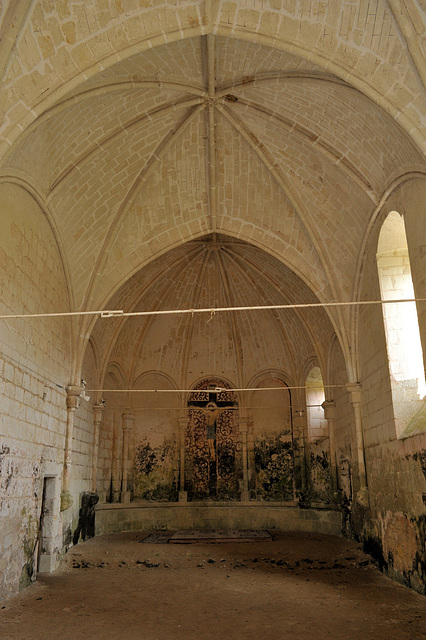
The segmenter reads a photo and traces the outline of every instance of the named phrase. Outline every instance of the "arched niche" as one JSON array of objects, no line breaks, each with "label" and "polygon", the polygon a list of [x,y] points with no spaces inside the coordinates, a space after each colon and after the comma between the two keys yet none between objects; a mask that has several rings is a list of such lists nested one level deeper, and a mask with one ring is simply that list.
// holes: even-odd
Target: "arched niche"
[{"label": "arched niche", "polygon": [[294,499],[295,492],[294,483],[294,450],[293,435],[291,393],[282,376],[277,373],[266,373],[257,381],[255,390],[248,393],[248,409],[252,425],[249,452],[249,463],[251,474],[251,487],[257,498],[269,501],[290,501]]},{"label": "arched niche", "polygon": [[176,386],[172,379],[160,372],[150,371],[139,376],[133,385],[133,389],[131,406],[134,417],[134,426],[130,441],[129,452],[129,462],[132,473],[133,500],[173,501],[177,500],[178,480],[178,419],[179,397],[175,391]]},{"label": "arched niche", "polygon": [[320,367],[314,363],[307,376],[305,382],[306,390],[307,422],[310,486],[310,499],[314,502],[332,502],[331,458],[329,428],[328,422],[325,418],[323,404],[325,400],[325,393],[322,373]]}]

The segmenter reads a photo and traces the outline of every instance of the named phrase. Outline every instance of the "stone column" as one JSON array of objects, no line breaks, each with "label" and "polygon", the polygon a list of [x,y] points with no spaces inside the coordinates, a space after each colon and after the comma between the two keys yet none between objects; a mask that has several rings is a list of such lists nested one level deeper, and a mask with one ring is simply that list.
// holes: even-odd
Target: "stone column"
[{"label": "stone column", "polygon": [[182,416],[178,418],[179,440],[179,485],[178,502],[187,502],[187,493],[185,489],[185,440],[186,430],[188,422],[188,416]]},{"label": "stone column", "polygon": [[294,410],[292,417],[293,429],[293,438],[298,441],[299,447],[300,475],[300,482],[301,484],[300,489],[303,495],[305,495],[309,486],[308,477],[309,464],[308,464],[306,459],[309,454],[307,446],[307,425],[306,410]]},{"label": "stone column", "polygon": [[359,486],[356,499],[363,506],[368,506],[368,493],[365,462],[364,451],[364,444],[362,423],[361,400],[361,387],[360,383],[350,383],[345,384],[350,396],[350,401],[353,406],[354,411],[356,444],[356,458],[358,466]]},{"label": "stone column", "polygon": [[120,501],[121,483],[121,468],[122,446],[122,417],[119,412],[119,408],[113,408],[113,442],[111,462],[111,474],[112,488],[111,501],[115,503]]},{"label": "stone column", "polygon": [[105,407],[104,403],[94,405],[93,409],[94,413],[93,419],[94,428],[93,439],[92,462],[91,490],[92,492],[96,492],[97,488],[97,475],[98,459],[99,439],[99,435],[104,413]]},{"label": "stone column", "polygon": [[241,501],[245,502],[250,500],[249,483],[248,456],[248,420],[245,418],[239,418],[239,429],[241,437],[242,451],[242,470],[243,476],[242,480]]},{"label": "stone column", "polygon": [[335,422],[336,406],[333,400],[325,401],[321,404],[324,411],[324,417],[328,424],[330,455],[331,477],[333,491],[337,491],[338,487],[337,463],[335,437]]},{"label": "stone column", "polygon": [[128,491],[128,474],[129,470],[128,465],[129,438],[130,432],[133,428],[135,418],[133,414],[129,413],[124,413],[122,417],[123,442],[122,455],[122,481],[120,498],[120,502],[130,502],[130,491]]},{"label": "stone column", "polygon": [[254,480],[256,475],[255,456],[255,438],[253,421],[251,418],[248,422],[248,426],[246,438],[247,442],[247,456],[248,478],[250,482],[250,479]]},{"label": "stone column", "polygon": [[61,511],[64,511],[68,509],[72,506],[73,502],[70,492],[71,464],[72,464],[72,447],[75,412],[79,405],[80,398],[83,390],[82,386],[72,385],[67,386],[67,395],[66,399],[67,409],[67,418],[65,442],[64,453],[63,478],[62,484],[61,503]]},{"label": "stone column", "polygon": [[41,573],[49,573],[56,569],[60,556],[60,550],[62,547],[62,528],[60,525],[60,495],[61,489],[59,476],[44,476],[42,502],[42,512],[40,518],[39,543],[38,570]]}]

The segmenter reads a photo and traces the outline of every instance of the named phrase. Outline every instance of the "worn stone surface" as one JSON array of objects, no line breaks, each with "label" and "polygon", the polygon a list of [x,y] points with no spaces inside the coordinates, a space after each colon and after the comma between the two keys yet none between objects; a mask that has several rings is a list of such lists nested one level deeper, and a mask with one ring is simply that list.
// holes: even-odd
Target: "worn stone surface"
[{"label": "worn stone surface", "polygon": [[264,437],[255,441],[254,451],[256,475],[256,495],[260,498],[267,501],[274,500],[279,501],[294,500],[294,470],[293,447],[289,434],[285,433],[272,437]]},{"label": "worn stone surface", "polygon": [[342,531],[342,514],[338,510],[306,508],[301,509],[297,506],[286,503],[267,502],[262,504],[254,501],[250,503],[239,503],[199,501],[195,503],[171,503],[133,502],[129,504],[107,504],[99,505],[96,510],[96,531],[98,535],[131,531],[161,531],[169,529],[250,529],[277,529],[287,531],[317,532],[339,536]]},{"label": "worn stone surface", "polygon": [[160,501],[164,500],[173,501],[177,499],[177,490],[176,481],[173,475],[173,450],[176,445],[174,442],[165,442],[163,446],[152,448],[148,442],[145,441],[137,445],[135,455],[133,479],[132,479],[134,499],[151,500],[155,500]]},{"label": "worn stone surface", "polygon": [[141,631],[149,637],[200,638],[208,640],[219,637],[239,638],[243,628],[245,637],[251,640],[261,636],[269,640],[288,635],[297,640],[325,639],[331,636],[359,640],[385,640],[391,636],[406,640],[424,637],[425,600],[417,594],[386,579],[356,544],[348,540],[316,534],[273,533],[273,541],[267,541],[180,545],[141,543],[145,535],[139,532],[118,536],[106,536],[88,541],[71,550],[61,571],[43,578],[0,610],[0,634],[13,640],[71,637],[84,619],[84,635],[89,640],[101,637],[108,639],[117,637],[117,610],[126,622],[126,633],[129,638],[140,637]]},{"label": "worn stone surface", "polygon": [[[426,503],[424,399],[418,396],[418,372],[402,374],[403,341],[390,338],[380,304],[336,306],[335,302],[371,302],[402,291],[396,284],[411,273],[424,362],[426,354],[426,290],[424,82],[424,10],[417,0],[342,1],[216,0],[88,1],[2,0],[0,14],[0,595],[6,598],[33,580],[37,565],[50,570],[88,528],[80,512],[83,497],[96,492],[102,505],[144,501],[152,509],[149,523],[161,528],[159,505],[227,502],[233,524],[238,524],[237,501],[271,509],[276,502],[300,500],[300,519],[309,504],[343,509],[343,531],[370,546],[388,574],[422,593],[425,589],[425,513]],[[191,394],[207,380],[236,392],[231,406],[211,397],[220,410],[212,437],[203,404],[191,407]],[[400,271],[385,254],[380,288],[377,259],[383,228],[390,215],[404,227],[405,247],[389,245]],[[177,314],[98,317],[100,311],[189,311]],[[67,405],[67,387],[83,389],[72,410]],[[301,308],[253,310],[252,306],[315,305]],[[335,407],[332,421],[324,419],[323,400]],[[239,312],[213,311],[225,307],[243,307]]]},{"label": "worn stone surface", "polygon": [[315,502],[319,501],[329,505],[333,500],[333,492],[331,480],[330,455],[329,450],[325,450],[321,442],[310,445],[310,461],[311,487],[311,500]]}]

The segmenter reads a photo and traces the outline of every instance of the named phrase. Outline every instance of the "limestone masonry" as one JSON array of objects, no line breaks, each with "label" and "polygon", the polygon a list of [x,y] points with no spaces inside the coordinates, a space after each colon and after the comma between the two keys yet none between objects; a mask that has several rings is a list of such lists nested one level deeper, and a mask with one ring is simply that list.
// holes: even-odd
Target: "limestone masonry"
[{"label": "limestone masonry", "polygon": [[426,417],[425,392],[426,317],[425,8],[421,0],[80,0],[0,0],[0,595],[5,599],[31,583],[39,572],[52,572],[72,545],[100,533],[144,529],[289,529],[346,535],[359,540],[389,576],[425,595],[426,591]]}]

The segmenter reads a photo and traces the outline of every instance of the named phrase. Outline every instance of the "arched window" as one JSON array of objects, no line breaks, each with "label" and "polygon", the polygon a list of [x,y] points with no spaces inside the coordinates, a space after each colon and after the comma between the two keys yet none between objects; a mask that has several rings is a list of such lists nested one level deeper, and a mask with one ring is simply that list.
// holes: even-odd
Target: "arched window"
[{"label": "arched window", "polygon": [[310,371],[306,379],[306,392],[307,414],[308,436],[308,440],[312,442],[328,436],[327,422],[324,417],[324,411],[322,407],[325,398],[322,375],[319,366],[314,366]]},{"label": "arched window", "polygon": [[[425,396],[426,390],[422,350],[416,305],[415,301],[382,305],[390,374],[397,435],[401,438],[411,434],[412,430],[406,431],[414,415],[419,409],[419,400]],[[403,217],[397,211],[391,211],[383,224],[378,241],[377,264],[382,300],[403,300],[414,299],[414,293],[407,242]]]}]

